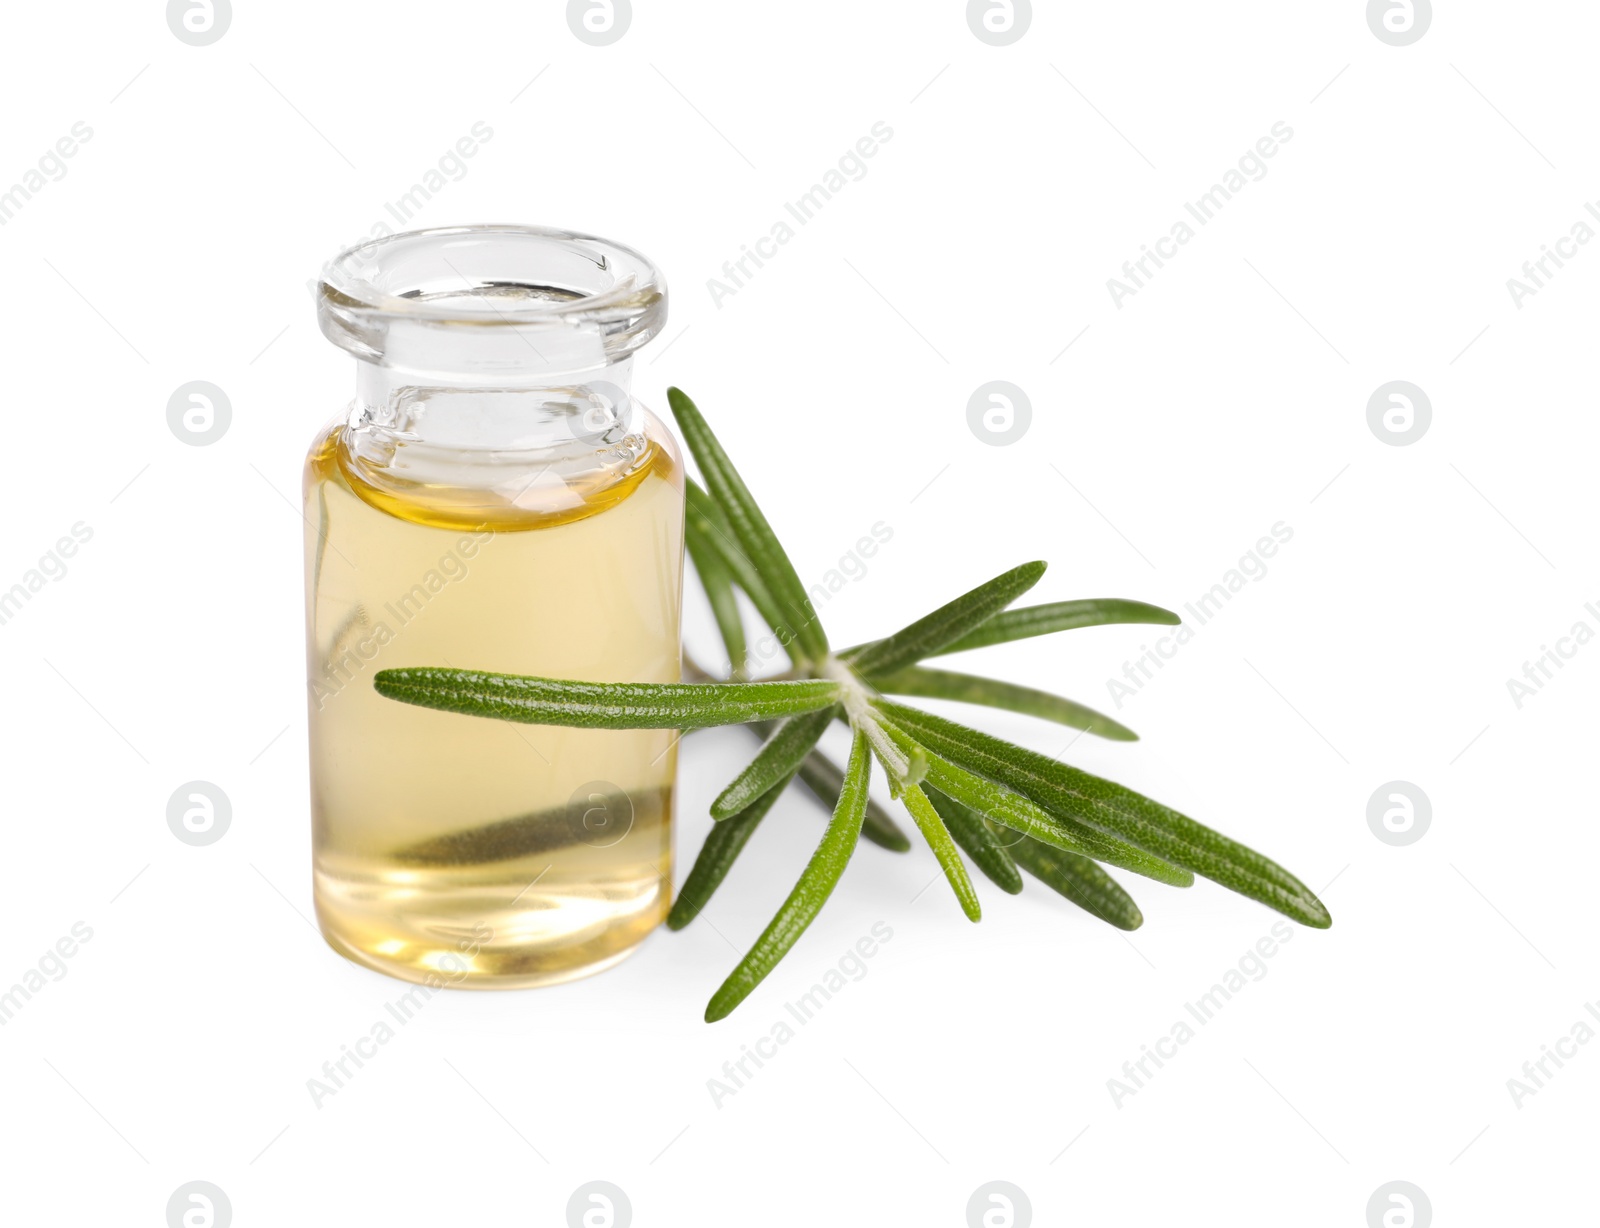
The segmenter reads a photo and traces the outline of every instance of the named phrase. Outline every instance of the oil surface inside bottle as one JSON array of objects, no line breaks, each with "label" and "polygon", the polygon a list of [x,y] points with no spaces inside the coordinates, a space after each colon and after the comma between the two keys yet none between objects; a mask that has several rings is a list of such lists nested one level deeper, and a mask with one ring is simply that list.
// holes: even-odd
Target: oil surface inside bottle
[{"label": "oil surface inside bottle", "polygon": [[306,473],[311,762],[316,909],[328,943],[354,961],[405,979],[474,989],[552,984],[598,970],[623,958],[660,922],[671,903],[671,795],[678,732],[587,730],[511,723],[423,709],[380,697],[371,682],[380,668],[436,666],[587,680],[676,681],[680,676],[682,469],[659,427],[647,434],[634,462],[577,483],[523,472],[516,481],[463,493],[437,484],[370,481],[339,422],[314,444]]}]

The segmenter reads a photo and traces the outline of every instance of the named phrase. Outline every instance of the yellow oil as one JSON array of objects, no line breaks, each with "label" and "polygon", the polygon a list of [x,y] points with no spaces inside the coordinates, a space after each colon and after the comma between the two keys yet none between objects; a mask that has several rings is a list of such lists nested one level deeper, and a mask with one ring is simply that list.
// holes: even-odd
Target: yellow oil
[{"label": "yellow oil", "polygon": [[313,444],[306,471],[311,766],[316,910],[326,941],[351,960],[404,979],[472,988],[515,988],[554,983],[599,970],[623,958],[666,916],[671,892],[671,794],[678,734],[671,730],[599,731],[515,724],[417,708],[380,697],[371,686],[379,668],[439,665],[588,680],[675,681],[680,677],[679,621],[682,562],[682,467],[665,431],[653,419],[638,462],[578,485],[552,481],[508,495],[372,478],[350,448],[342,421]]}]

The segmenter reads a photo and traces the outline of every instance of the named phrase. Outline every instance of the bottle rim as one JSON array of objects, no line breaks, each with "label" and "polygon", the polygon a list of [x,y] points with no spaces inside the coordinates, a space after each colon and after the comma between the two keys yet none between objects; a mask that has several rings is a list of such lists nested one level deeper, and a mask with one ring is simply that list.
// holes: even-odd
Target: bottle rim
[{"label": "bottle rim", "polygon": [[430,228],[382,236],[349,247],[323,267],[317,290],[319,325],[328,339],[366,361],[381,361],[398,335],[422,331],[453,347],[491,349],[504,354],[504,342],[520,334],[539,355],[538,339],[565,332],[605,364],[622,360],[658,334],[666,324],[667,288],[660,270],[638,250],[600,237],[556,228],[511,223]]}]

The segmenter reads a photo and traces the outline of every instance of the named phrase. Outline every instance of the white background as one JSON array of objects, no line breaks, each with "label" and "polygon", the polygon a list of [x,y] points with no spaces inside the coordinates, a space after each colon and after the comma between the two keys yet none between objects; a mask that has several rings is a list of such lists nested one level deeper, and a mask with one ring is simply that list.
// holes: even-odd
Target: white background
[{"label": "white background", "polygon": [[[1519,1108],[1506,1085],[1594,1001],[1594,645],[1517,708],[1506,682],[1581,619],[1594,628],[1592,335],[1600,248],[1585,248],[1519,309],[1505,286],[1600,195],[1592,122],[1593,5],[1443,4],[1424,38],[1397,49],[1369,31],[1362,3],[1044,5],[1011,47],[981,43],[957,3],[696,5],[639,0],[627,35],[607,48],[579,42],[558,3],[238,3],[219,42],[185,46],[149,0],[9,10],[0,185],[15,183],[79,120],[94,136],[0,230],[10,397],[0,589],[20,581],[77,521],[94,536],[0,631],[7,692],[8,790],[0,986],[19,979],[80,920],[94,936],[1,1030],[8,1223],[157,1224],[183,1182],[221,1186],[239,1224],[565,1224],[568,1195],[593,1178],[625,1189],[638,1225],[964,1223],[969,1196],[994,1178],[1025,1190],[1036,1222],[1362,1225],[1376,1189],[1398,1179],[1425,1190],[1438,1225],[1590,1222],[1600,1044],[1588,1044]],[[705,916],[603,976],[543,992],[440,995],[338,1094],[315,1108],[305,1082],[371,1026],[402,987],[333,956],[311,927],[298,476],[305,445],[352,393],[352,362],[317,334],[307,283],[481,119],[494,135],[411,224],[520,221],[569,226],[634,244],[662,265],[674,294],[667,332],[640,356],[637,392],[659,407],[671,382],[698,398],[811,582],[880,519],[894,538],[823,611],[836,644],[883,632],[1017,561],[1052,561],[1034,599],[1121,595],[1179,607],[1207,590],[1279,520],[1293,541],[1120,710],[1106,692],[1152,628],[1085,630],[963,661],[1112,710],[1145,740],[1105,744],[1021,717],[982,717],[987,727],[1143,790],[1269,853],[1325,894],[1334,928],[1298,930],[1252,982],[1120,1108],[1106,1086],[1271,928],[1272,913],[1203,881],[1185,894],[1131,878],[1147,924],[1128,939],[1033,885],[1013,900],[981,881],[983,925],[963,920],[925,848],[899,858],[864,845],[833,901],[780,969],[725,1023],[701,1023],[702,1006],[783,897],[823,825],[809,799],[783,800]],[[855,981],[720,1108],[706,1085],[878,921],[894,934]],[[1281,120],[1295,135],[1212,223],[1120,308],[1105,285]],[[881,119],[894,137],[746,286],[717,305],[706,285]],[[680,876],[707,828],[706,806],[755,744],[737,730],[697,735],[681,757]],[[188,848],[166,828],[167,797],[194,778],[226,790],[234,821],[220,843]],[[967,428],[967,397],[995,378],[1026,390],[1034,419],[1020,443],[990,447]],[[167,429],[168,395],[200,378],[227,391],[234,418],[220,442],[192,448]],[[1400,378],[1427,390],[1434,419],[1419,443],[1388,447],[1366,423],[1372,390]],[[1395,779],[1431,798],[1432,827],[1408,848],[1374,838],[1367,799]],[[708,615],[691,584],[690,647],[713,656]]]}]

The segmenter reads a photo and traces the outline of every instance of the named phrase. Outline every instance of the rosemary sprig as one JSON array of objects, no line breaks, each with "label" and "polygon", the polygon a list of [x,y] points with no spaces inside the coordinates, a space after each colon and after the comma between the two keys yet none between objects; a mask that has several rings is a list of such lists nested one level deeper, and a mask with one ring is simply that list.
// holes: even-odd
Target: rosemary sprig
[{"label": "rosemary sprig", "polygon": [[[669,403],[706,484],[687,483],[686,545],[707,594],[730,661],[731,680],[663,684],[579,682],[447,669],[384,669],[373,680],[381,695],[412,704],[493,719],[594,728],[693,728],[742,723],[765,732],[763,747],[711,805],[715,821],[667,921],[679,930],[700,913],[776,800],[798,776],[834,809],[816,851],[776,916],[705,1009],[708,1022],[731,1014],[793,946],[834,890],[863,833],[891,850],[910,845],[868,794],[873,759],[935,855],[967,917],[979,920],[980,904],[960,853],[1005,893],[1021,891],[1023,870],[1098,918],[1126,930],[1143,923],[1137,904],[1099,863],[1118,866],[1171,886],[1188,887],[1199,874],[1315,928],[1332,924],[1326,908],[1302,882],[1266,857],[1147,797],[1011,743],[887,698],[892,695],[950,700],[1020,712],[1118,740],[1135,740],[1134,731],[1080,704],[1030,687],[920,665],[929,658],[1081,627],[1119,623],[1176,624],[1178,616],[1153,605],[1120,599],[1096,599],[1007,608],[1040,579],[1044,562],[1013,568],[884,638],[835,654],[787,554],[699,410],[680,390],[670,389]],[[794,667],[783,679],[747,681],[747,644],[737,598],[742,590],[788,654]],[[842,770],[816,748],[833,720],[843,720],[853,731],[848,765]]]}]

